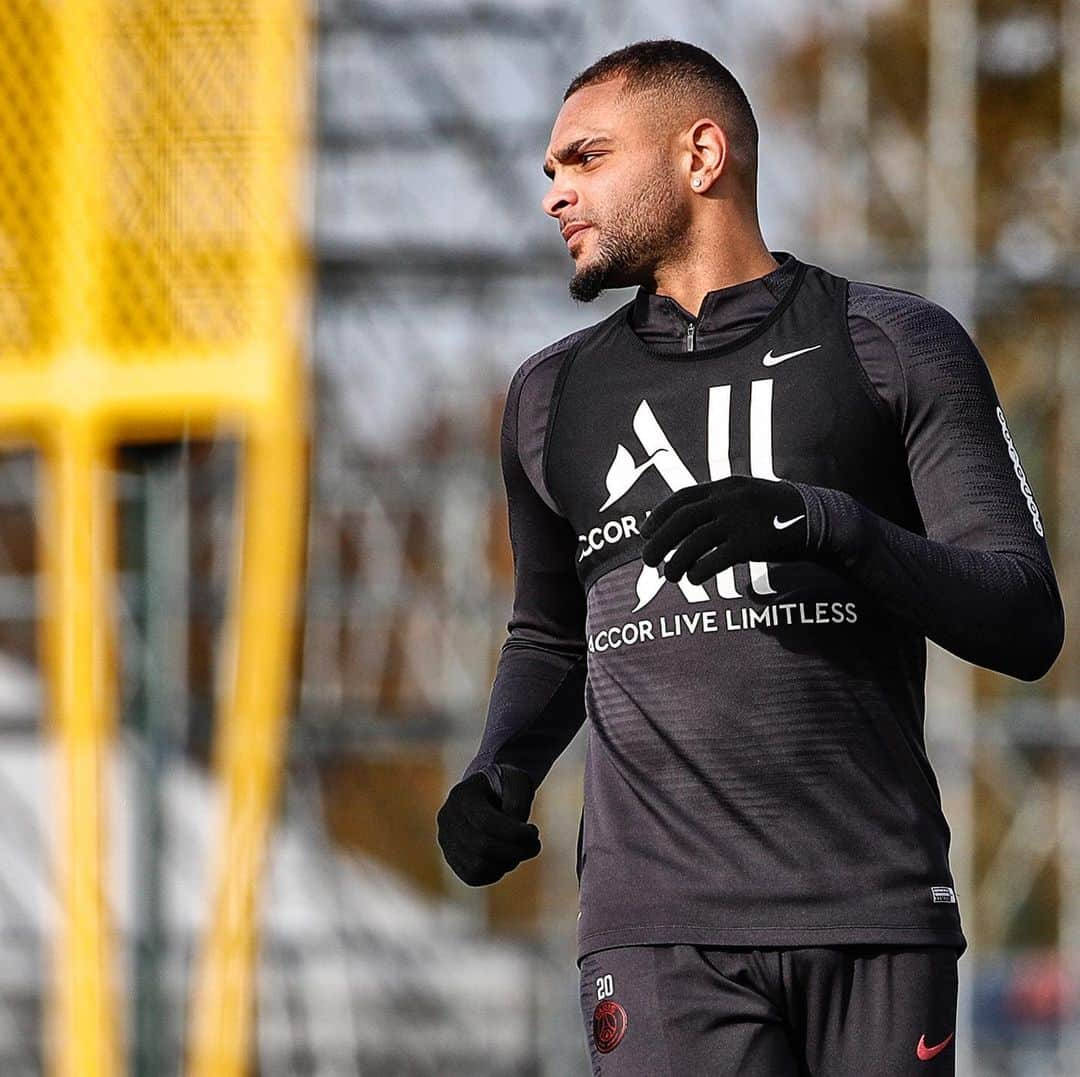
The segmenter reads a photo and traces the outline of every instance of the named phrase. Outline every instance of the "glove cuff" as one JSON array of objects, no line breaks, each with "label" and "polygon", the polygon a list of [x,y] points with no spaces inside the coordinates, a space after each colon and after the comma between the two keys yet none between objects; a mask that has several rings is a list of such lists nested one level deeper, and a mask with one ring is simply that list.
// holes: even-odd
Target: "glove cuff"
[{"label": "glove cuff", "polygon": [[488,764],[480,770],[487,778],[492,787],[501,810],[523,822],[528,820],[535,792],[533,781],[526,771],[512,764],[493,762]]},{"label": "glove cuff", "polygon": [[479,769],[478,773],[483,774],[488,780],[495,794],[498,803],[501,804],[503,795],[503,785],[502,776],[500,770],[500,764],[492,762]]},{"label": "glove cuff", "polygon": [[835,568],[850,569],[858,561],[866,546],[866,515],[861,504],[847,493],[833,489],[797,482],[790,482],[803,497],[807,512],[808,534],[807,558]]}]

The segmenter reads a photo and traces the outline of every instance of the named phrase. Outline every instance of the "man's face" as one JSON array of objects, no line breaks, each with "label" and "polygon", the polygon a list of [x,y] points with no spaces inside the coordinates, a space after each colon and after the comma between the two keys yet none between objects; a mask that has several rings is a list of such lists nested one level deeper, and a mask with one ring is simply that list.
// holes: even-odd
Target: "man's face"
[{"label": "man's face", "polygon": [[657,266],[665,262],[690,225],[690,203],[677,180],[671,140],[657,131],[642,98],[634,96],[615,101],[623,80],[619,78],[580,89],[564,102],[554,125],[543,168],[554,182],[542,203],[544,211],[557,220],[564,233],[576,224],[587,225],[568,237],[568,248],[577,269],[568,287],[572,299],[589,303],[605,290],[652,282]]}]

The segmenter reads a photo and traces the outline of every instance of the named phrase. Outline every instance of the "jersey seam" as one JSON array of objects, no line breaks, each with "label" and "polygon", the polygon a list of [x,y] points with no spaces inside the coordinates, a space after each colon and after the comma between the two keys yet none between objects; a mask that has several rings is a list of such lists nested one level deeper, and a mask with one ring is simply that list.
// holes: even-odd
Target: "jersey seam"
[{"label": "jersey seam", "polygon": [[[587,654],[583,653],[573,660],[573,664],[568,667],[542,707],[529,721],[526,725],[514,730],[510,737],[490,753],[490,757],[487,764],[499,762],[497,756],[515,741],[533,729],[547,714],[549,708],[575,670],[584,663],[587,670]],[[478,759],[483,758],[478,755]]]},{"label": "jersey seam", "polygon": [[[856,378],[873,407],[875,412],[890,432],[895,433],[894,419],[886,401],[882,397],[873,384],[855,349],[854,342],[852,338],[848,318],[850,281],[845,279],[840,290],[843,306],[843,335],[846,353],[854,366]],[[895,352],[897,347],[886,332],[886,336]],[[905,385],[905,412],[906,410],[906,383]]]},{"label": "jersey seam", "polygon": [[[876,319],[868,313],[858,313],[857,317],[862,317],[873,325],[883,334],[893,350],[895,361],[903,388],[903,403],[902,430],[906,430],[908,421],[910,396],[909,387],[905,366],[900,357],[900,349],[896,340],[881,321]],[[925,297],[914,292],[882,285],[874,284],[873,287],[910,296],[928,302]]]},{"label": "jersey seam", "polygon": [[568,516],[554,492],[549,475],[550,445],[564,388],[570,369],[580,352],[582,346],[587,340],[591,340],[597,331],[610,320],[605,319],[590,328],[594,331],[587,332],[564,353],[555,353],[566,355],[556,376],[548,406],[548,415],[541,452],[541,478],[553,503],[557,506],[561,515],[568,520]]},{"label": "jersey seam", "polygon": [[[514,416],[514,430],[513,447],[520,461],[521,457],[520,440],[520,412],[521,398],[528,380],[547,360],[569,355],[577,345],[572,343],[567,348],[553,352],[539,360],[521,378],[515,403]],[[541,469],[540,478],[550,499],[565,520],[566,515],[550,487],[546,472],[546,452],[547,432],[545,423],[545,432],[544,443],[541,448]],[[529,477],[522,462],[522,471]],[[543,497],[543,493],[537,490],[537,495]],[[554,384],[558,384],[559,374]],[[549,400],[549,413],[551,405]]]}]

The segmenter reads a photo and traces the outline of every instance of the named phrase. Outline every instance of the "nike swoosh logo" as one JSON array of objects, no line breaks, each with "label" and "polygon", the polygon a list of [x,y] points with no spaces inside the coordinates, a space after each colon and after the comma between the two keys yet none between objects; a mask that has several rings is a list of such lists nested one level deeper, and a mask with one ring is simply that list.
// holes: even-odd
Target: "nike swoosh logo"
[{"label": "nike swoosh logo", "polygon": [[809,347],[776,356],[773,355],[771,349],[765,354],[762,361],[764,366],[771,366],[776,365],[788,359],[820,348],[822,344]]},{"label": "nike swoosh logo", "polygon": [[917,1057],[922,1061],[929,1061],[938,1055],[953,1039],[954,1033],[950,1033],[949,1036],[938,1044],[933,1046],[926,1046],[924,1036],[921,1036],[916,1048]]},{"label": "nike swoosh logo", "polygon": [[795,517],[785,521],[780,521],[779,517],[774,515],[773,525],[776,530],[784,530],[805,517],[805,513]]}]

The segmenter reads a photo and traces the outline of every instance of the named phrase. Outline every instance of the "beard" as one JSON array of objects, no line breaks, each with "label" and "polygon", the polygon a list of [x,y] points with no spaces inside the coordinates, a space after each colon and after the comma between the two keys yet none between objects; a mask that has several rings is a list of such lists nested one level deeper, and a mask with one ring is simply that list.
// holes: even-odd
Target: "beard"
[{"label": "beard", "polygon": [[629,204],[611,213],[609,222],[598,225],[597,249],[589,262],[575,273],[568,286],[570,297],[578,302],[591,302],[607,289],[625,287],[652,281],[657,266],[667,260],[675,244],[686,235],[690,220],[689,208],[677,195],[674,175],[667,169],[652,170],[650,182],[638,189]]}]

